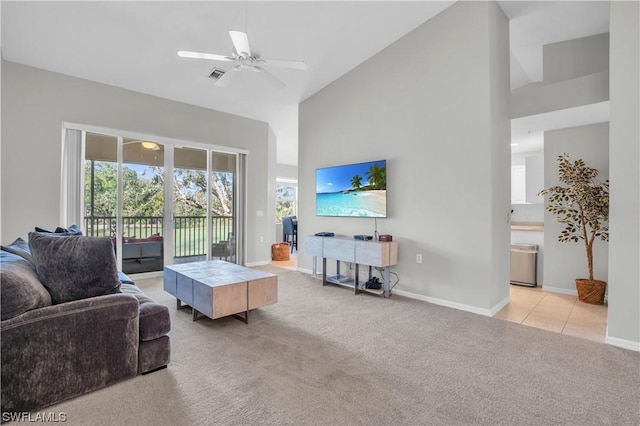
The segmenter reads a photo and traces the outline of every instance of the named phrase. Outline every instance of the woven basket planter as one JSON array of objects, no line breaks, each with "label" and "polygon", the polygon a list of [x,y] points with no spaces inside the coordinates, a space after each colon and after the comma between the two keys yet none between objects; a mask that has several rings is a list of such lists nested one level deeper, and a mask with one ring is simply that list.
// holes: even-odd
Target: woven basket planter
[{"label": "woven basket planter", "polygon": [[605,292],[607,283],[605,281],[584,279],[576,279],[576,287],[578,295],[578,299],[583,302],[589,304],[600,305],[604,303]]},{"label": "woven basket planter", "polygon": [[285,242],[280,242],[282,243],[277,243],[272,245],[272,260],[277,261],[285,261],[290,260],[290,247],[289,243]]}]

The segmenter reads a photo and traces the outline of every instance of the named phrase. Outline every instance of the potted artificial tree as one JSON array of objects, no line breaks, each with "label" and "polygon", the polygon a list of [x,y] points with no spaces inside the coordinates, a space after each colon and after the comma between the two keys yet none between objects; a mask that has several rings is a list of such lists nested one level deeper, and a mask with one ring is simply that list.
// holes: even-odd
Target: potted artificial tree
[{"label": "potted artificial tree", "polygon": [[559,170],[559,180],[568,186],[555,186],[542,190],[538,195],[548,195],[546,210],[556,215],[558,222],[567,225],[558,237],[559,242],[577,242],[582,240],[585,245],[589,278],[576,278],[576,286],[579,300],[591,304],[603,304],[606,286],[606,281],[594,280],[593,273],[593,244],[597,237],[608,242],[609,188],[609,180],[601,182],[596,179],[599,173],[597,169],[586,166],[582,159],[571,161],[567,153],[558,156]]}]

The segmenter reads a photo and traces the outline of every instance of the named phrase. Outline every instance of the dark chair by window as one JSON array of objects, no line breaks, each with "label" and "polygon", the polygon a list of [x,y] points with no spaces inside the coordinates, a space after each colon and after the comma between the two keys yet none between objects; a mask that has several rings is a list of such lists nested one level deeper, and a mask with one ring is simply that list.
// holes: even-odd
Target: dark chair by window
[{"label": "dark chair by window", "polygon": [[233,263],[235,260],[235,238],[232,233],[229,233],[229,240],[222,240],[217,243],[212,244],[211,258],[218,258],[222,261],[223,257],[225,261],[229,261]]},{"label": "dark chair by window", "polygon": [[297,223],[296,216],[282,216],[283,230],[283,241],[288,242],[291,246],[291,253],[295,247],[297,252]]}]

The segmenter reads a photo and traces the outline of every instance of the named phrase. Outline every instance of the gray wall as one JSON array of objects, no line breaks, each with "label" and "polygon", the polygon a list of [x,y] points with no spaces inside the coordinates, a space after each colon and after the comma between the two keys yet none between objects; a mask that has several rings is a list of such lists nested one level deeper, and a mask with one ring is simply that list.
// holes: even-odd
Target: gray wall
[{"label": "gray wall", "polygon": [[[3,60],[2,67],[2,236],[4,244],[18,237],[26,237],[35,225],[48,228],[60,225],[61,129],[64,121],[222,146],[249,150],[248,195],[248,235],[269,237],[273,232],[272,220],[267,227],[268,217],[256,218],[256,210],[273,211],[274,199],[269,184],[269,161],[275,157],[275,143],[266,123],[176,102],[17,64]],[[264,261],[270,258],[267,244],[257,246],[249,236],[247,258],[249,262]]]},{"label": "gray wall", "polygon": [[278,163],[276,166],[276,177],[282,178],[286,178],[297,179],[298,175],[298,167],[293,165]]},{"label": "gray wall", "polygon": [[609,33],[602,34],[549,44],[543,47],[543,80],[545,84],[549,84],[587,75],[593,74],[609,70]]},{"label": "gray wall", "polygon": [[[572,161],[582,158],[588,166],[600,170],[599,179],[604,180],[609,179],[609,123],[604,123],[545,132],[545,187],[563,185],[558,178],[557,156],[568,152]],[[558,236],[565,226],[557,221],[554,215],[545,211],[544,218],[544,241],[545,253],[544,276],[543,281],[545,290],[550,290],[572,294],[576,294],[575,278],[588,278],[588,270],[586,260],[586,252],[582,239],[577,243],[562,243],[557,241]],[[608,243],[598,240],[594,244],[594,278],[607,281]]]},{"label": "gray wall", "polygon": [[550,44],[543,46],[543,57],[544,79],[543,83],[536,83],[514,90],[511,97],[511,113],[513,118],[527,116],[574,107],[602,102],[609,100],[609,34],[603,34]]},{"label": "gray wall", "polygon": [[638,166],[640,159],[640,130],[639,126],[640,108],[640,8],[639,2],[621,2],[613,1],[611,5],[610,41],[611,97],[610,132],[610,160],[611,168],[609,268],[608,294],[609,300],[607,341],[640,351],[640,269],[638,265],[640,256],[640,175]]},{"label": "gray wall", "polygon": [[[401,277],[395,292],[405,292],[427,299],[487,314],[509,296],[509,227],[507,216],[510,209],[510,158],[508,21],[496,3],[488,2],[463,2],[455,4],[302,103],[300,107],[299,146],[300,236],[328,230],[343,235],[374,234],[374,219],[319,217],[315,215],[315,168],[382,159],[387,159],[388,218],[377,220],[378,232],[391,234],[399,244],[399,264],[391,269]],[[298,259],[300,268],[311,269],[311,258],[302,251]],[[423,254],[423,264],[416,264],[416,254]]]}]

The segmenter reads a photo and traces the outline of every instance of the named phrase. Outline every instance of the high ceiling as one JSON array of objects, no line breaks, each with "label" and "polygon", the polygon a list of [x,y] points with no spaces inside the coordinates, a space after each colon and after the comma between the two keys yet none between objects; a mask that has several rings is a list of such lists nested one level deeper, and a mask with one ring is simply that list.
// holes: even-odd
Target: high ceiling
[{"label": "high ceiling", "polygon": [[[297,165],[298,104],[418,26],[450,6],[454,2],[418,1],[358,1],[352,2],[322,1],[248,2],[234,1],[158,2],[152,1],[130,2],[20,2],[2,1],[2,56],[7,60],[161,97],[269,122],[278,140],[278,163]],[[608,32],[609,2],[503,1],[498,2],[510,20],[512,88],[542,80],[542,44]],[[284,89],[276,89],[258,74],[240,71],[228,87],[214,87],[215,80],[208,77],[214,67],[229,70],[231,63],[179,58],[176,53],[179,49],[230,55],[233,46],[228,33],[230,29],[246,31],[253,50],[265,58],[303,60],[308,64],[308,71],[273,68],[269,70],[287,85]]]}]

